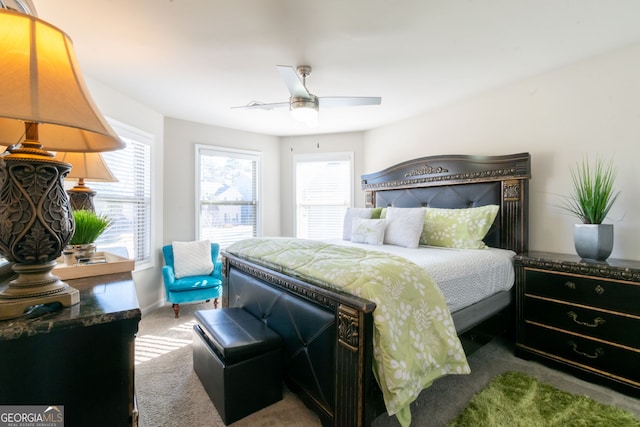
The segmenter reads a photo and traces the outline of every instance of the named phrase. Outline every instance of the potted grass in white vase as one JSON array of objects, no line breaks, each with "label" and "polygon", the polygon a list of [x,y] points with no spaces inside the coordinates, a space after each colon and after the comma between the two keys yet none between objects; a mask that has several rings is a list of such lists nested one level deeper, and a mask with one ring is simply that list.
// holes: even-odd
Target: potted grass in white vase
[{"label": "potted grass in white vase", "polygon": [[613,224],[602,224],[619,195],[619,191],[614,191],[614,184],[616,176],[616,171],[612,162],[597,158],[594,165],[590,164],[587,158],[583,158],[582,164],[578,163],[571,171],[573,190],[570,196],[566,197],[561,207],[565,212],[574,215],[580,219],[582,223],[574,225],[574,243],[577,254],[583,258],[601,261],[606,260],[612,252],[614,235]]},{"label": "potted grass in white vase", "polygon": [[75,225],[75,229],[74,234],[65,251],[70,251],[74,254],[76,259],[85,258],[90,258],[96,250],[95,242],[111,224],[112,220],[105,215],[97,214],[93,211],[85,210],[74,210],[73,214]]}]

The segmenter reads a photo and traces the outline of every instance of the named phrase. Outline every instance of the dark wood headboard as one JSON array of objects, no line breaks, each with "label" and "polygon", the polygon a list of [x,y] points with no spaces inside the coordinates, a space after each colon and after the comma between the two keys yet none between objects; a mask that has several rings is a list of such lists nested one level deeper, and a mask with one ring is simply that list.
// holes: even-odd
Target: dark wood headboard
[{"label": "dark wood headboard", "polygon": [[490,246],[513,250],[518,253],[526,252],[528,248],[528,181],[531,176],[531,162],[529,152],[509,155],[495,156],[443,155],[419,158],[401,163],[372,174],[362,175],[362,187],[365,193],[367,207],[413,207],[462,208],[496,204],[500,206],[499,212],[484,242]]}]

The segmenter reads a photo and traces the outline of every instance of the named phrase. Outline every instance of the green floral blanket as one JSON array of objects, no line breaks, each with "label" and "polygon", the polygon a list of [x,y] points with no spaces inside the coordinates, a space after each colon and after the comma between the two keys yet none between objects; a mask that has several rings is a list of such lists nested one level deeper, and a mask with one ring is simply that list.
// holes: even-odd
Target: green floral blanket
[{"label": "green floral blanket", "polygon": [[421,390],[429,386],[435,379],[448,374],[468,374],[470,370],[443,295],[427,272],[408,260],[385,253],[335,245],[317,241],[287,238],[257,238],[240,241],[227,248],[227,252],[283,273],[318,285],[341,290],[374,302],[377,306],[374,312],[374,373],[382,391],[388,413],[395,414],[403,426],[408,426],[411,421],[409,406],[417,397]]}]

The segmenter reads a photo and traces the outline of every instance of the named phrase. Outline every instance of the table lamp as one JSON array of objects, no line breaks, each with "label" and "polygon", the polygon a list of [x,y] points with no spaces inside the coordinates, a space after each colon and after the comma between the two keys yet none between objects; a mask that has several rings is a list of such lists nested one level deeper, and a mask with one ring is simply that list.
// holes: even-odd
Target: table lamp
[{"label": "table lamp", "polygon": [[0,291],[0,319],[19,317],[37,307],[69,306],[79,302],[79,292],[51,273],[56,261],[74,233],[74,223],[68,196],[64,190],[63,181],[72,166],[68,163],[58,160],[47,150],[67,152],[96,152],[120,149],[125,146],[98,110],[85,86],[70,39],[63,31],[34,16],[0,7],[0,144],[9,147],[0,158],[0,254],[13,264],[12,269],[18,276]]},{"label": "table lamp", "polygon": [[70,163],[72,166],[71,170],[66,177],[67,180],[72,179],[78,179],[77,185],[67,191],[72,209],[75,210],[85,209],[86,210],[95,211],[95,207],[93,201],[96,192],[85,184],[85,180],[91,181],[114,182],[118,181],[106,164],[103,157],[100,153],[83,153],[59,152],[55,156],[59,161]]}]

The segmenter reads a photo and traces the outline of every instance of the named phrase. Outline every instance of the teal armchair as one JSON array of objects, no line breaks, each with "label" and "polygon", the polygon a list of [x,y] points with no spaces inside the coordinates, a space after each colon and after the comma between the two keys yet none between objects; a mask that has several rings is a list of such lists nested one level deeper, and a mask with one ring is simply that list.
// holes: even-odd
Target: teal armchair
[{"label": "teal armchair", "polygon": [[221,264],[218,260],[219,248],[219,244],[215,243],[211,243],[211,255],[214,267],[213,271],[210,275],[182,277],[176,280],[174,269],[174,257],[172,245],[165,245],[162,249],[166,265],[162,267],[162,272],[166,295],[166,300],[171,303],[175,314],[175,318],[179,318],[179,304],[188,302],[207,301],[213,299],[214,308],[218,308],[219,300],[222,294],[222,268]]}]

